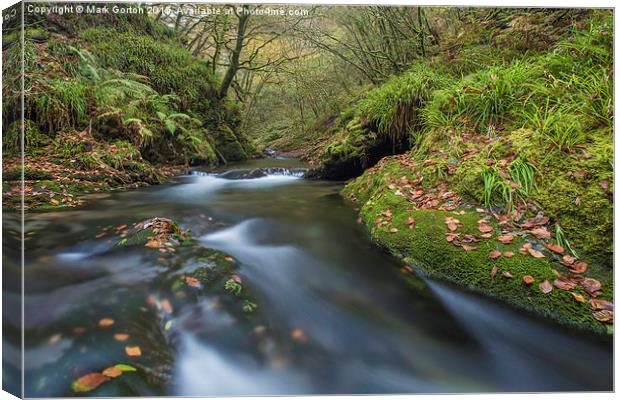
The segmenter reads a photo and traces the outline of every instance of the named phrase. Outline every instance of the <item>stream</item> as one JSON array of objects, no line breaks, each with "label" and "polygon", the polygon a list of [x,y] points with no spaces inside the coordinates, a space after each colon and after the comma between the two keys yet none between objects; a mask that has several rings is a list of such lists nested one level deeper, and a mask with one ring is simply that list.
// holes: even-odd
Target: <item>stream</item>
[{"label": "stream", "polygon": [[[358,220],[354,207],[338,195],[343,183],[303,180],[303,163],[294,160],[264,159],[173,178],[167,184],[127,191],[89,195],[84,206],[70,210],[29,213],[26,220],[25,291],[25,395],[32,397],[72,396],[71,382],[81,375],[123,362],[139,369],[107,382],[87,395],[102,396],[182,395],[187,396],[305,394],[415,393],[613,390],[612,341],[580,333],[523,314],[441,282],[402,278],[401,263],[374,246]],[[149,297],[169,295],[169,278],[199,268],[192,260],[175,264],[174,269],[153,261],[152,248],[116,248],[112,237],[96,238],[103,227],[134,223],[156,216],[171,218],[193,234],[201,246],[221,250],[235,258],[235,271],[259,307],[247,314],[224,292],[222,280],[203,292],[178,295],[168,315],[149,305]],[[142,357],[127,357],[124,346],[140,345]],[[112,337],[117,331],[129,334],[129,341],[121,343]],[[115,325],[105,329],[98,326],[99,319],[112,318]],[[5,294],[5,308],[19,301]],[[5,355],[18,351],[5,341]],[[19,217],[4,213],[9,223]]]}]

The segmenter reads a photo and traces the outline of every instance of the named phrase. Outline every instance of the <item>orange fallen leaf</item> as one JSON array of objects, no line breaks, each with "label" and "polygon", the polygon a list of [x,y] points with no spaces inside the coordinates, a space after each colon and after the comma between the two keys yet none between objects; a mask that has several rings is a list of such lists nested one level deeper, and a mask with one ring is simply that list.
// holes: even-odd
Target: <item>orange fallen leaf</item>
[{"label": "orange fallen leaf", "polygon": [[557,244],[553,243],[550,243],[545,245],[546,248],[555,253],[560,254],[560,255],[564,253],[564,248],[561,246]]},{"label": "orange fallen leaf", "polygon": [[605,310],[614,311],[614,304],[606,300],[600,299],[590,299],[589,302],[593,310]]},{"label": "orange fallen leaf", "polygon": [[557,289],[567,290],[567,291],[575,288],[576,286],[577,285],[573,282],[565,279],[557,278],[559,279],[555,279],[553,283],[555,287],[559,288]]},{"label": "orange fallen leaf", "polygon": [[110,378],[115,378],[121,375],[122,375],[122,371],[119,369],[115,367],[111,367],[107,368],[103,371],[102,372],[103,375]]},{"label": "orange fallen leaf", "polygon": [[490,252],[488,256],[489,259],[495,259],[499,258],[502,254],[502,253],[496,250],[494,250]]},{"label": "orange fallen leaf", "polygon": [[493,228],[485,223],[480,223],[478,228],[480,232],[484,233],[488,233],[493,231]]},{"label": "orange fallen leaf", "polygon": [[408,219],[404,222],[406,226],[407,225],[410,226],[410,227],[414,225],[415,221],[416,220],[412,217],[408,217]]},{"label": "orange fallen leaf", "polygon": [[524,277],[523,275],[523,280],[526,285],[530,285],[534,283],[535,280],[534,279],[531,275],[525,275]]},{"label": "orange fallen leaf", "polygon": [[584,278],[579,284],[591,295],[595,294],[595,292],[599,291],[602,287],[601,283],[597,280],[592,278]]},{"label": "orange fallen leaf", "polygon": [[568,268],[573,272],[580,274],[586,272],[588,268],[588,264],[582,261],[577,261]]},{"label": "orange fallen leaf", "polygon": [[233,257],[229,256],[227,256],[226,255],[225,260],[229,262],[233,262]]},{"label": "orange fallen leaf", "polygon": [[59,342],[61,340],[62,336],[61,334],[54,334],[48,339],[48,343],[50,344],[54,344]]},{"label": "orange fallen leaf", "polygon": [[565,266],[570,266],[575,263],[576,259],[577,258],[568,255],[564,255],[561,263]]},{"label": "orange fallen leaf", "polygon": [[121,342],[126,341],[129,337],[129,335],[124,333],[117,333],[115,334],[114,335],[114,339],[117,341]]},{"label": "orange fallen leaf", "polygon": [[549,281],[547,279],[539,284],[539,288],[542,292],[546,294],[552,291],[553,289],[553,288]]},{"label": "orange fallen leaf", "polygon": [[496,238],[502,243],[505,244],[509,244],[513,241],[514,237],[515,236],[509,235],[501,235]]},{"label": "orange fallen leaf", "polygon": [[102,327],[107,327],[112,326],[115,322],[113,319],[109,318],[102,318],[99,322],[99,326]]},{"label": "orange fallen leaf", "polygon": [[156,240],[149,240],[145,245],[145,247],[154,248],[159,248],[160,246],[160,242]]},{"label": "orange fallen leaf", "polygon": [[172,314],[173,310],[173,306],[172,305],[168,299],[162,299],[160,303],[163,310],[168,314]]},{"label": "orange fallen leaf", "polygon": [[95,389],[103,383],[109,379],[101,373],[89,373],[79,378],[72,383],[72,389],[76,392],[86,392],[91,391]]},{"label": "orange fallen leaf", "polygon": [[296,328],[291,333],[291,335],[292,339],[298,342],[303,343],[307,342],[307,337],[303,331],[302,329]]},{"label": "orange fallen leaf", "polygon": [[495,278],[496,275],[498,270],[497,266],[493,266],[491,272],[491,278]]},{"label": "orange fallen leaf", "polygon": [[506,251],[502,253],[503,256],[509,258],[513,257],[514,256],[514,252],[510,251]]},{"label": "orange fallen leaf", "polygon": [[614,312],[609,310],[600,310],[602,311],[597,311],[592,314],[594,318],[601,322],[608,323],[613,323],[613,320]]},{"label": "orange fallen leaf", "polygon": [[544,227],[540,227],[531,230],[530,233],[534,236],[539,239],[546,239],[550,238],[551,235],[549,231]]},{"label": "orange fallen leaf", "polygon": [[184,276],[182,279],[188,286],[196,288],[200,288],[201,287],[201,283],[200,282],[197,278],[188,276]]},{"label": "orange fallen leaf", "polygon": [[125,349],[127,355],[133,357],[141,356],[142,355],[141,350],[142,349],[138,346],[126,346]]},{"label": "orange fallen leaf", "polygon": [[472,251],[477,249],[477,247],[465,244],[461,246],[463,247],[462,248],[466,251]]},{"label": "orange fallen leaf", "polygon": [[577,302],[581,303],[585,303],[586,301],[582,295],[574,292],[570,292],[571,294]]},{"label": "orange fallen leaf", "polygon": [[398,232],[398,229],[393,227],[394,228],[390,228],[389,232],[391,233],[395,233]]},{"label": "orange fallen leaf", "polygon": [[527,250],[532,257],[537,258],[545,258],[545,255],[541,252],[534,249],[530,247]]}]

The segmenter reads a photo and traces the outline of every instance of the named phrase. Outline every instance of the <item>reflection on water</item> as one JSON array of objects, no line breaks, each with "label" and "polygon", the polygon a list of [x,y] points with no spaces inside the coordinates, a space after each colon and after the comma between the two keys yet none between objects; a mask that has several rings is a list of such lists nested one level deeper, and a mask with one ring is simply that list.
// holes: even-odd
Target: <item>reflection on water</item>
[{"label": "reflection on water", "polygon": [[[356,221],[355,210],[338,196],[341,184],[301,179],[303,164],[286,160],[261,160],[207,174],[198,173],[175,178],[170,184],[127,192],[94,196],[81,209],[30,214],[27,222],[26,309],[26,395],[31,396],[71,396],[70,383],[79,376],[120,363],[134,364],[139,370],[105,384],[91,394],[98,396],[359,393],[579,390],[611,390],[611,344],[547,324],[438,283],[419,281],[414,288],[399,277],[399,262],[376,249]],[[170,288],[176,278],[200,268],[200,262],[182,251],[166,261],[146,248],[117,248],[112,236],[97,237],[103,227],[132,223],[154,216],[173,218],[185,229],[191,228],[200,245],[230,253],[238,265],[235,272],[254,296],[259,309],[246,315],[226,295],[220,280],[203,292],[172,292]],[[130,359],[124,351],[124,345],[140,345],[143,356]],[[116,320],[112,328],[100,328],[97,321],[104,317]],[[127,342],[119,343],[112,336],[119,331],[131,335]]]}]

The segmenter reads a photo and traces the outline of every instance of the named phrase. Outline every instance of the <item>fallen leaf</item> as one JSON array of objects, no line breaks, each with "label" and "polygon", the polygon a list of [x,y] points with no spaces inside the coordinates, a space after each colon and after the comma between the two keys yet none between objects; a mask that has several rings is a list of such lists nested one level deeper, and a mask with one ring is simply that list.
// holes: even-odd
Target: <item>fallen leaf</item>
[{"label": "fallen leaf", "polygon": [[307,337],[303,331],[302,329],[296,328],[291,332],[291,338],[296,341],[302,343],[306,343],[308,339],[307,338]]},{"label": "fallen leaf", "polygon": [[448,242],[452,242],[460,235],[458,234],[450,233],[446,233],[446,239]]},{"label": "fallen leaf", "polygon": [[588,264],[582,261],[578,261],[569,267],[569,268],[572,272],[580,274],[586,272],[588,268]]},{"label": "fallen leaf", "polygon": [[124,333],[117,333],[115,334],[114,335],[114,339],[117,341],[121,342],[126,341],[129,337],[129,335]]},{"label": "fallen leaf", "polygon": [[103,371],[102,372],[103,375],[110,378],[115,378],[121,375],[122,375],[123,372],[119,369],[115,367],[111,367],[107,368]]},{"label": "fallen leaf", "polygon": [[408,217],[408,219],[404,222],[406,226],[407,224],[410,230],[411,229],[412,229],[415,223],[415,219],[412,217]]},{"label": "fallen leaf", "polygon": [[138,346],[126,346],[125,349],[127,355],[133,357],[141,356],[142,355],[141,350],[142,349]]},{"label": "fallen leaf", "polygon": [[539,284],[539,287],[542,292],[546,294],[552,291],[553,289],[553,288],[549,281],[547,279]]},{"label": "fallen leaf", "polygon": [[502,253],[503,256],[509,258],[513,257],[514,256],[514,252],[510,251],[506,251]]},{"label": "fallen leaf", "polygon": [[491,271],[491,278],[495,278],[496,275],[498,270],[497,266],[493,266],[492,270]]},{"label": "fallen leaf", "polygon": [[531,275],[525,275],[524,277],[523,275],[523,280],[526,285],[530,285],[534,283],[535,280],[534,279]]},{"label": "fallen leaf", "polygon": [[197,278],[188,276],[184,276],[183,279],[186,284],[191,287],[198,288],[202,287],[200,282]]},{"label": "fallen leaf", "polygon": [[160,246],[160,242],[156,240],[149,240],[145,245],[145,247],[154,248],[159,248]]},{"label": "fallen leaf", "polygon": [[233,262],[233,257],[229,256],[227,256],[226,255],[225,260],[229,262]]},{"label": "fallen leaf", "polygon": [[478,228],[480,232],[484,233],[488,233],[493,231],[493,228],[485,223],[480,223]]},{"label": "fallen leaf", "polygon": [[592,278],[585,278],[578,283],[591,295],[600,290],[602,287],[601,283],[597,280]]},{"label": "fallen leaf", "polygon": [[508,278],[513,278],[513,275],[508,271],[503,271],[502,274],[503,277]]},{"label": "fallen leaf", "polygon": [[580,294],[574,292],[570,292],[571,294],[577,302],[581,303],[585,303],[586,302],[583,296]]},{"label": "fallen leaf", "polygon": [[577,286],[574,282],[567,280],[559,278],[555,279],[553,283],[556,288],[564,290],[569,290],[573,289]]},{"label": "fallen leaf", "polygon": [[550,243],[545,245],[546,248],[555,253],[560,254],[560,255],[564,253],[564,248],[561,246],[557,244],[553,243]]},{"label": "fallen leaf", "polygon": [[614,304],[606,300],[600,299],[590,299],[589,302],[592,308],[592,310],[605,310],[614,311]]},{"label": "fallen leaf", "polygon": [[534,236],[539,239],[546,239],[550,238],[551,235],[549,231],[544,227],[540,227],[531,230],[530,233]]},{"label": "fallen leaf", "polygon": [[477,249],[477,247],[465,244],[461,246],[463,247],[462,248],[466,251],[472,251]]},{"label": "fallen leaf", "polygon": [[118,364],[114,366],[117,370],[118,369],[123,372],[134,372],[138,370],[134,367],[130,365],[124,364]]},{"label": "fallen leaf", "polygon": [[231,277],[232,280],[239,284],[242,284],[242,280],[240,276],[236,274],[232,274]]},{"label": "fallen leaf", "polygon": [[576,259],[576,258],[569,255],[564,255],[561,263],[565,266],[570,266],[575,263]]},{"label": "fallen leaf", "polygon": [[482,238],[483,238],[487,239],[492,237],[492,234],[490,233],[486,233],[479,236]]},{"label": "fallen leaf", "polygon": [[601,322],[608,323],[613,323],[613,318],[614,314],[613,311],[605,310],[600,310],[602,311],[597,311],[592,314],[594,318]]},{"label": "fallen leaf", "polygon": [[102,327],[107,327],[112,326],[115,322],[113,319],[109,318],[102,318],[99,322],[99,326]]},{"label": "fallen leaf", "polygon": [[509,235],[501,235],[497,237],[498,240],[504,244],[509,244],[513,241],[514,237],[515,236]]},{"label": "fallen leaf", "polygon": [[169,300],[168,299],[165,299],[161,300],[160,304],[163,310],[168,314],[172,314],[173,312],[173,307]]},{"label": "fallen leaf", "polygon": [[54,334],[48,339],[48,343],[50,344],[54,344],[60,341],[62,337],[62,335],[60,334]]},{"label": "fallen leaf", "polygon": [[534,249],[530,247],[527,250],[532,257],[537,258],[545,258],[544,254],[541,252]]},{"label": "fallen leaf", "polygon": [[395,233],[398,232],[398,229],[393,227],[394,228],[390,228],[389,232],[391,233]]},{"label": "fallen leaf", "polygon": [[494,250],[490,252],[488,256],[489,259],[495,259],[499,258],[502,254],[500,251]]},{"label": "fallen leaf", "polygon": [[74,392],[86,392],[91,391],[95,389],[103,383],[109,379],[106,376],[100,373],[89,373],[79,378],[72,383],[72,388]]}]

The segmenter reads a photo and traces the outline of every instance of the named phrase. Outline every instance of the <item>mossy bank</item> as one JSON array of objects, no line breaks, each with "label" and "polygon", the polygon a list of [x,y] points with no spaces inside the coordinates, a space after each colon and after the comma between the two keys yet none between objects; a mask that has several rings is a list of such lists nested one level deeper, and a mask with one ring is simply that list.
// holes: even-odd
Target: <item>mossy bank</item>
[{"label": "mossy bank", "polygon": [[[5,206],[13,207],[19,204],[17,184],[21,173],[21,133],[23,128],[25,188],[25,207],[30,208],[75,206],[80,193],[158,183],[192,165],[214,165],[248,158],[255,152],[250,139],[240,128],[239,106],[234,100],[218,97],[217,92],[220,77],[206,60],[191,55],[174,31],[146,14],[72,15],[46,15],[27,14],[26,28],[22,47],[19,40],[19,26],[15,20],[3,26],[3,159]],[[24,54],[24,121],[21,125],[21,50]]]}]

